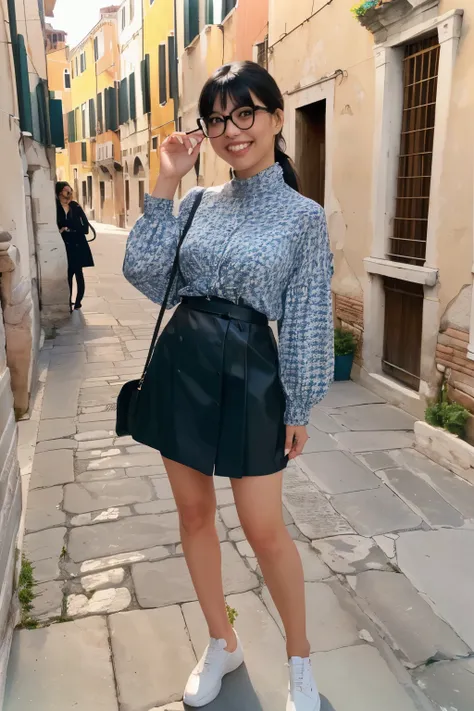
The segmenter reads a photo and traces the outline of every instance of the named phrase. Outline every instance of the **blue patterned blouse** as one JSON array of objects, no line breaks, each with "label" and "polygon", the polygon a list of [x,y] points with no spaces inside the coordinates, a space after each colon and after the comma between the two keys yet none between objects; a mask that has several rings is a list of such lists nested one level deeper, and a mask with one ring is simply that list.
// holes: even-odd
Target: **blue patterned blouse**
[{"label": "blue patterned blouse", "polygon": [[[284,181],[281,167],[277,164],[247,180],[234,179],[220,187],[207,189],[182,248],[180,263],[185,283],[177,281],[168,306],[177,305],[180,296],[217,296],[237,303],[241,297],[246,304],[263,313],[271,320],[280,322],[279,352],[281,380],[287,399],[285,422],[291,425],[308,424],[311,407],[323,398],[333,377],[333,324],[331,294],[332,261],[324,212],[320,206],[291,189]],[[144,213],[129,234],[124,265],[124,276],[138,289],[156,303],[161,303],[166,289],[180,233],[200,188],[195,188],[182,200],[178,217],[173,216],[173,201],[146,196]]]}]

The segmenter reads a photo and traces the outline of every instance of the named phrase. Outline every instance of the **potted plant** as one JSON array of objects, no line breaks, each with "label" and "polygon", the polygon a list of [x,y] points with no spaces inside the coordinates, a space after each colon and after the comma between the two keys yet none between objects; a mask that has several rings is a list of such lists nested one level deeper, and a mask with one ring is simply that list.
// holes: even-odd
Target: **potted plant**
[{"label": "potted plant", "polygon": [[356,338],[352,332],[341,328],[336,328],[334,334],[335,358],[335,368],[334,381],[341,381],[350,380],[351,373],[354,357],[357,347]]}]

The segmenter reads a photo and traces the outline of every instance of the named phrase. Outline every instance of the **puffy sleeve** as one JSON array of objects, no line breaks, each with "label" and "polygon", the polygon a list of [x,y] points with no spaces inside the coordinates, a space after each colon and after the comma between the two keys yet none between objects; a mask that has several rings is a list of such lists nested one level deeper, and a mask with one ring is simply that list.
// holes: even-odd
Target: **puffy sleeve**
[{"label": "puffy sleeve", "polygon": [[[181,231],[184,227],[200,188],[194,188],[182,200],[177,218],[173,213],[174,201],[161,198],[155,198],[148,194],[145,194],[144,213],[135,224],[128,238],[123,268],[124,275],[129,282],[155,303],[161,304],[164,298],[171,272]],[[178,276],[175,282],[166,307],[172,308],[179,300],[178,294],[182,285]]]},{"label": "puffy sleeve", "polygon": [[306,425],[309,421],[311,408],[324,398],[333,379],[334,371],[334,344],[331,281],[333,273],[333,259],[330,249],[326,221],[323,209],[317,205],[310,218],[308,227],[295,269],[291,277],[285,294],[283,318],[280,323],[279,351],[280,355],[280,376],[286,396],[285,424],[290,425]]}]

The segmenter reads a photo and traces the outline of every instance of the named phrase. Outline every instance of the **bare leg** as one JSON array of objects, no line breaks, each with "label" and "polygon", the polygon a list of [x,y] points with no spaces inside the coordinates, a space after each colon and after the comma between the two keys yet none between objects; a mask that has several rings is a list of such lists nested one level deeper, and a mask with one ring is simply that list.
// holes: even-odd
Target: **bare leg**
[{"label": "bare leg", "polygon": [[288,656],[309,657],[310,649],[306,631],[306,612],[303,568],[298,551],[285,526],[282,511],[282,472],[270,476],[250,477],[232,481],[236,505],[243,528],[249,542],[256,554],[263,574],[273,599],[282,619],[286,632]]},{"label": "bare leg", "polygon": [[164,458],[165,465],[179,513],[182,544],[185,557],[201,607],[209,628],[210,637],[217,639],[224,639],[228,642],[227,650],[232,653],[236,648],[235,635],[228,619],[225,604],[222,579],[220,545],[215,525],[216,501],[213,479],[193,469]]}]

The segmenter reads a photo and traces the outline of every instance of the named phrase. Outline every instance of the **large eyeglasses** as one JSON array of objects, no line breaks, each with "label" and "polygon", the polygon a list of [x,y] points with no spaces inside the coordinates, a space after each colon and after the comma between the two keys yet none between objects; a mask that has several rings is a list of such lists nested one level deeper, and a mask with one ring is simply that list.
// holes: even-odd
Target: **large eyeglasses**
[{"label": "large eyeglasses", "polygon": [[211,139],[220,137],[225,133],[227,124],[229,120],[240,130],[248,130],[252,128],[255,122],[257,112],[262,111],[270,113],[269,109],[261,106],[250,106],[248,107],[239,107],[233,110],[229,115],[213,114],[207,118],[198,118],[198,125],[207,138]]}]

